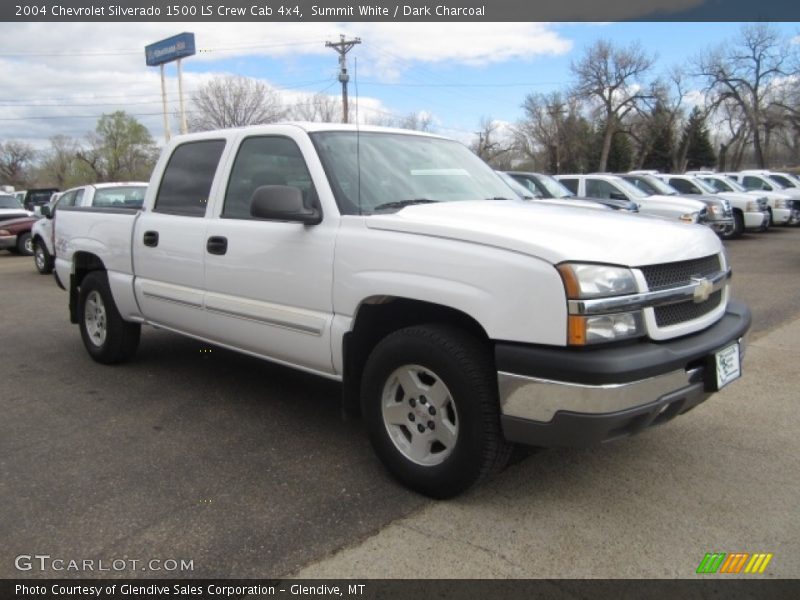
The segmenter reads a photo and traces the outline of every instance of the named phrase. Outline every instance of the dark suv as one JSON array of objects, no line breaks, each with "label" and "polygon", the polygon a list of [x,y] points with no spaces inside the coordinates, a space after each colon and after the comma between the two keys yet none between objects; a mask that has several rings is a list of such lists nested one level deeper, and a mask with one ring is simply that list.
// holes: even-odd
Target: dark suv
[{"label": "dark suv", "polygon": [[60,190],[57,188],[40,188],[34,189],[27,190],[23,204],[25,209],[33,211],[35,207],[45,205],[50,201],[52,194]]}]

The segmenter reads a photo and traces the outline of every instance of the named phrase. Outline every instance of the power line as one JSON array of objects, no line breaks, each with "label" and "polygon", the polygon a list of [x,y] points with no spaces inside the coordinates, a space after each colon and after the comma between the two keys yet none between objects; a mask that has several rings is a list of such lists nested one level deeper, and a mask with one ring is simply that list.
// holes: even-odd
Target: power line
[{"label": "power line", "polygon": [[[160,94],[154,93],[136,95],[126,94],[127,95],[96,96],[96,98],[114,98],[143,97],[154,97],[158,96],[159,100],[152,100],[132,102],[125,101],[121,102],[83,103],[64,103],[60,102],[52,104],[42,103],[16,103],[15,99],[8,100],[0,99],[0,106],[10,108],[66,107],[85,107],[108,106],[120,104],[128,106],[161,103]],[[289,85],[271,85],[270,87],[276,90],[295,90],[318,85],[322,83],[331,82],[330,78],[323,79]],[[173,98],[177,96],[177,92],[171,92],[167,95]],[[188,93],[196,93],[201,88],[195,88]],[[333,80],[329,87],[335,84],[337,80]],[[18,102],[29,102],[29,99],[25,99]],[[69,97],[62,97],[65,99],[70,100],[74,99]],[[59,98],[50,98],[56,100]]]},{"label": "power line", "polygon": [[[0,57],[13,58],[38,57],[80,57],[105,56],[143,55],[143,50],[138,50],[101,51],[79,52],[55,52],[45,53],[29,52],[7,53],[0,53]],[[285,47],[319,44],[322,40],[318,38],[313,40],[266,44],[260,44],[225,46],[198,49],[198,54],[220,52],[231,52],[239,50],[250,49]]]},{"label": "power line", "polygon": [[451,88],[474,87],[478,88],[509,87],[531,87],[545,85],[560,85],[568,82],[528,82],[506,83],[423,83],[393,82],[361,81],[360,85],[386,86],[405,87],[434,87]]}]

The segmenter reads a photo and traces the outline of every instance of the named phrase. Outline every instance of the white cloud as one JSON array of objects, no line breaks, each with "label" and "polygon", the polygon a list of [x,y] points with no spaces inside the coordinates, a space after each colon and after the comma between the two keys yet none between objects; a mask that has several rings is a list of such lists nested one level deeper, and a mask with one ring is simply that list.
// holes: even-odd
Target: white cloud
[{"label": "white cloud", "polygon": [[[571,42],[541,23],[389,23],[158,23],[0,23],[0,70],[4,75],[0,94],[0,139],[23,139],[42,147],[50,136],[57,134],[81,137],[95,126],[96,118],[82,118],[120,109],[135,115],[158,137],[162,134],[159,70],[144,65],[144,46],[183,31],[194,31],[198,53],[189,59],[193,69],[184,71],[185,96],[222,70],[265,80],[262,72],[246,72],[253,67],[253,56],[279,61],[289,81],[295,72],[299,80],[310,85],[287,93],[288,98],[297,98],[324,88],[326,78],[337,85],[327,93],[338,94],[336,56],[323,42],[338,39],[339,34],[362,37],[363,42],[357,49],[359,76],[384,81],[393,80],[423,64],[484,66],[513,59],[528,59],[566,53],[572,48]],[[330,56],[330,70],[311,78],[303,58]],[[177,111],[177,85],[174,65],[166,66],[170,111]],[[361,105],[365,111],[386,111],[379,99],[361,97]],[[53,119],[31,119],[27,117],[61,115]],[[36,39],[35,51],[29,42]]]}]

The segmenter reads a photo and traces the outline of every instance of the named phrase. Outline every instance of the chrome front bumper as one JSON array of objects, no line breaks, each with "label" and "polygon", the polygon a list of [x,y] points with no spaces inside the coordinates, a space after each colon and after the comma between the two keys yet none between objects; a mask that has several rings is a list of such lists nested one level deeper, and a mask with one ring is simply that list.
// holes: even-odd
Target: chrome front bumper
[{"label": "chrome front bumper", "polygon": [[692,387],[694,383],[703,382],[702,367],[689,370],[678,370],[662,375],[628,383],[603,385],[587,385],[527,377],[508,373],[497,373],[501,402],[502,415],[548,423],[560,411],[588,414],[603,414],[632,409],[655,401],[668,394]]},{"label": "chrome front bumper", "polygon": [[498,342],[495,347],[501,420],[504,436],[509,441],[538,446],[586,446],[635,433],[647,427],[659,424],[690,410],[710,397],[716,389],[715,352],[739,342],[740,357],[744,357],[744,337],[750,325],[750,311],[742,303],[730,301],[722,319],[704,331],[665,342],[645,342],[584,351],[561,347],[557,348]]}]

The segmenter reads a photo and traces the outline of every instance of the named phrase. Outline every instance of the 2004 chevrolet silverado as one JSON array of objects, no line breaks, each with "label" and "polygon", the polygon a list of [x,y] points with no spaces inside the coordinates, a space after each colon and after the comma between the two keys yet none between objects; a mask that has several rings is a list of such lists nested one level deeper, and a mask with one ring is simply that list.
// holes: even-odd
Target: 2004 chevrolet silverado
[{"label": "2004 chevrolet silverado", "polygon": [[505,464],[514,442],[539,446],[588,445],[631,434],[686,412],[740,375],[741,341],[751,321],[747,307],[730,299],[730,267],[720,241],[708,228],[635,215],[519,202],[493,171],[459,142],[419,132],[325,124],[279,124],[178,136],[166,146],[153,173],[143,210],[59,209],[55,224],[56,276],[68,290],[71,321],[78,323],[85,347],[98,363],[122,362],[136,353],[142,323],[153,325],[342,382],[345,408],[362,412],[374,449],[392,474],[409,487],[435,497],[454,496]]}]

